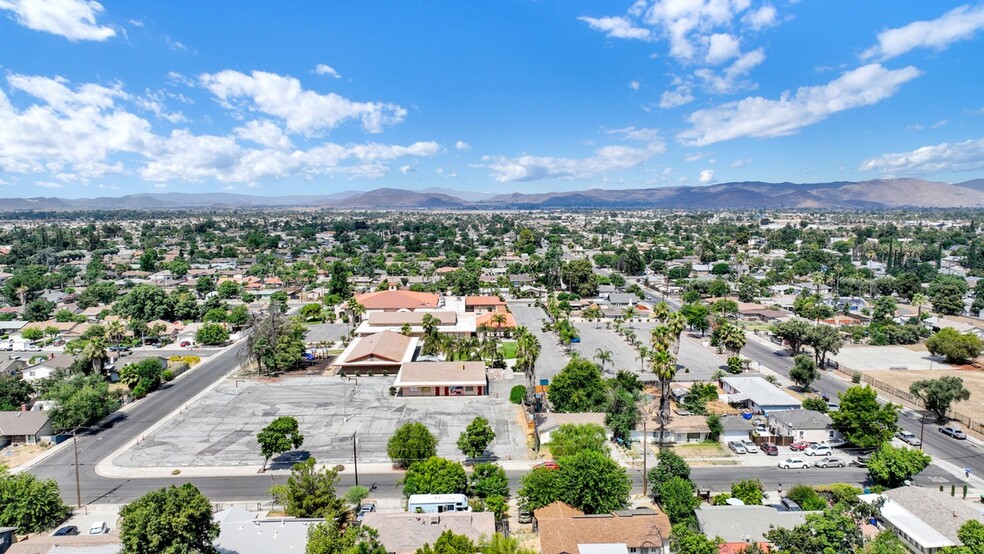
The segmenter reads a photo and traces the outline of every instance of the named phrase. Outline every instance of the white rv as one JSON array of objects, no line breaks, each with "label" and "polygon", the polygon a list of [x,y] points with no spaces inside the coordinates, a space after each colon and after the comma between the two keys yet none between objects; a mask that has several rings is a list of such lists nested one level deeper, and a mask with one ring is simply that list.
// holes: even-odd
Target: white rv
[{"label": "white rv", "polygon": [[409,497],[408,510],[411,513],[433,513],[456,512],[466,512],[471,511],[467,496],[463,494],[416,494]]}]

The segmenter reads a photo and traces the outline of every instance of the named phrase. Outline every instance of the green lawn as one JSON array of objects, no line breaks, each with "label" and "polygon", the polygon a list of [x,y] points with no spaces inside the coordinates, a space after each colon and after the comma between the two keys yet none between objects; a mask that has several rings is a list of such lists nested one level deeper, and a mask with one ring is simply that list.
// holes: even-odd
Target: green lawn
[{"label": "green lawn", "polygon": [[516,359],[517,343],[513,341],[514,342],[504,342],[499,346],[499,351],[502,355],[504,359]]}]

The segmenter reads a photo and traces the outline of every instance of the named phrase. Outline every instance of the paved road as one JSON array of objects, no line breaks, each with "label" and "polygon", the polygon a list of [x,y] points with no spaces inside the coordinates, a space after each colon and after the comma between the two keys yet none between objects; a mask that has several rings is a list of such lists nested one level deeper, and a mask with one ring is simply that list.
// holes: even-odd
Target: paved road
[{"label": "paved road", "polygon": [[509,308],[518,325],[526,326],[539,340],[541,347],[541,353],[535,365],[536,379],[551,379],[564,368],[568,361],[559,344],[555,334],[541,331],[543,320],[548,318],[542,309],[526,303],[510,303]]},{"label": "paved road", "polygon": [[[984,475],[984,452],[976,444],[969,441],[957,441],[939,433],[935,424],[926,423],[923,438],[925,451],[937,459],[951,462],[961,468],[972,468],[974,474],[980,476]],[[770,347],[751,339],[742,351],[743,355],[787,377],[793,364],[792,358],[787,355],[780,356]],[[835,400],[838,394],[846,390],[851,384],[828,373],[824,373],[821,379],[811,386]],[[902,428],[919,436],[921,425],[918,417],[904,412],[899,422]]]}]

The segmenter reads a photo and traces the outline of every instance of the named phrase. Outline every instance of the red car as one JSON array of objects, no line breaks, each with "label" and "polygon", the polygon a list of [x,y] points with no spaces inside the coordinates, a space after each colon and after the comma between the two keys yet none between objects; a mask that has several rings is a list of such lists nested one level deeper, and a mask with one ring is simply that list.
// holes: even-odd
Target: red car
[{"label": "red car", "polygon": [[808,441],[798,441],[791,444],[790,447],[793,451],[803,451],[809,447],[812,443]]},{"label": "red car", "polygon": [[546,461],[541,463],[534,466],[534,469],[541,469],[539,468],[555,470],[559,468],[558,464],[552,461]]},{"label": "red car", "polygon": [[183,341],[180,343],[180,347],[187,347],[191,346],[191,345],[190,341]]}]

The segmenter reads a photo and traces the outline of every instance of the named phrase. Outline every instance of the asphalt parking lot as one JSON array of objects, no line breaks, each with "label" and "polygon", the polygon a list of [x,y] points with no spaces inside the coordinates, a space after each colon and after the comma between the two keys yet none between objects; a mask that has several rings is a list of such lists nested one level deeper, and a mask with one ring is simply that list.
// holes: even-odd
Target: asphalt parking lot
[{"label": "asphalt parking lot", "polygon": [[417,421],[424,423],[438,439],[438,455],[454,459],[463,459],[455,444],[460,434],[475,416],[489,419],[497,435],[489,450],[500,459],[524,459],[527,451],[525,434],[519,424],[517,406],[510,404],[506,395],[472,398],[400,398],[389,395],[393,377],[376,377],[347,380],[339,377],[297,376],[271,380],[227,380],[114,461],[115,465],[127,467],[247,466],[262,463],[255,434],[277,416],[297,417],[305,441],[301,449],[325,463],[351,463],[353,454],[352,436],[357,435],[359,463],[389,462],[385,448],[391,435],[403,423]]},{"label": "asphalt parking lot", "polygon": [[548,318],[545,312],[540,308],[531,305],[515,303],[510,303],[509,308],[518,325],[526,326],[539,340],[541,345],[541,353],[535,365],[536,379],[551,379],[565,367],[569,360],[559,346],[556,334],[541,332],[543,321]]}]

